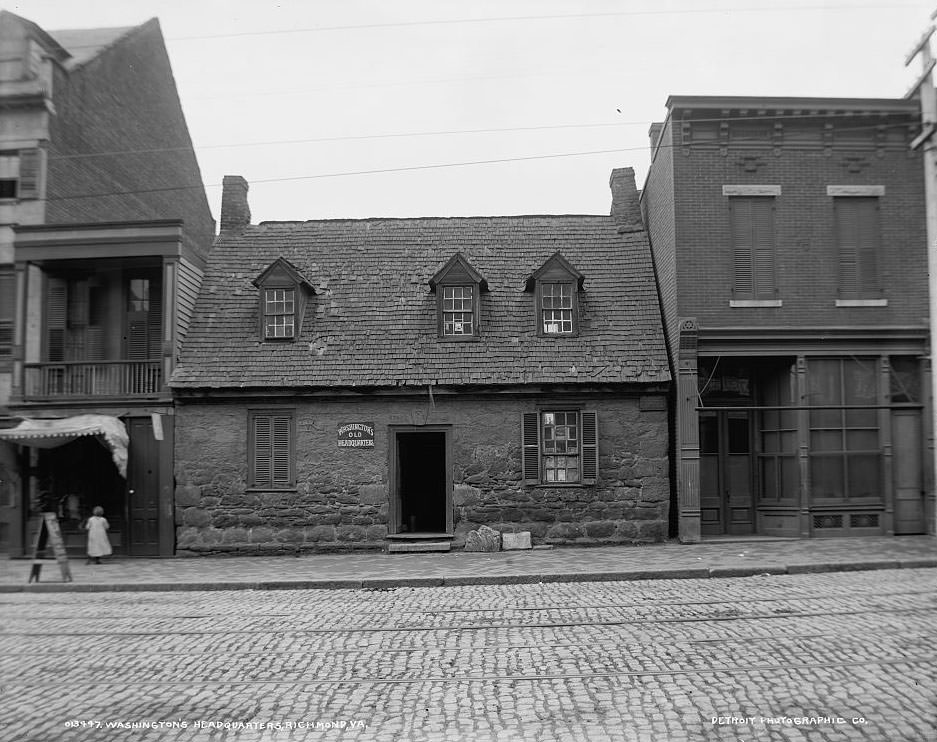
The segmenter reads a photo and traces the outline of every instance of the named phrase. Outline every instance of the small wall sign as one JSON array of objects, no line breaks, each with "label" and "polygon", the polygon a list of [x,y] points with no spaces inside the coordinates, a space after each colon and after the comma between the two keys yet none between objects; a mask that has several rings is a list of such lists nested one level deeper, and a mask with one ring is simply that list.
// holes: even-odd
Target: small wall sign
[{"label": "small wall sign", "polygon": [[371,422],[348,423],[338,426],[338,447],[374,447],[374,424]]}]

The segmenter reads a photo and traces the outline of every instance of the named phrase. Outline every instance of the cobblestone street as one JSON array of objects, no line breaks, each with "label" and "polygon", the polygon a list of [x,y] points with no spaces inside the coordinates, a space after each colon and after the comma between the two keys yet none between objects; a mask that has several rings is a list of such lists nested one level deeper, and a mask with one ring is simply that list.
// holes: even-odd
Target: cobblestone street
[{"label": "cobblestone street", "polygon": [[679,740],[883,740],[937,740],[937,569],[905,569],[722,579],[534,584],[356,590],[322,590],[8,594],[0,595],[0,738],[13,741],[90,740]]}]

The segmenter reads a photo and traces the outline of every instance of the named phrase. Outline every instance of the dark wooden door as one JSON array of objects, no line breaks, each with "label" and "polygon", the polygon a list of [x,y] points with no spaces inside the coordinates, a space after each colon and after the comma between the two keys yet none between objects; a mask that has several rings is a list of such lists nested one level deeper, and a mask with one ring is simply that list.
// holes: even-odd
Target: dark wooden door
[{"label": "dark wooden door", "polygon": [[894,474],[894,531],[896,535],[915,534],[925,533],[924,496],[922,470],[922,437],[921,414],[920,410],[894,410],[892,420],[893,470]]},{"label": "dark wooden door", "polygon": [[700,487],[701,531],[703,535],[746,535],[754,532],[754,524],[751,429],[748,411],[725,411],[711,412],[701,411],[700,416]]},{"label": "dark wooden door", "polygon": [[159,554],[159,529],[158,525],[159,503],[159,442],[154,439],[150,417],[144,418],[132,418],[127,422],[130,439],[128,470],[128,497],[129,553],[135,556],[154,556]]}]

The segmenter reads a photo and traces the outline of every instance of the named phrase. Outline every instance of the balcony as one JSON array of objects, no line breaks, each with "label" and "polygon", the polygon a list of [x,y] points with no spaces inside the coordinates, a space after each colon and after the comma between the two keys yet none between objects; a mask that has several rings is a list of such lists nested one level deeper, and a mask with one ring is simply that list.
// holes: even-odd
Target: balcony
[{"label": "balcony", "polygon": [[107,397],[121,398],[128,397],[150,397],[159,395],[163,387],[162,364],[161,360],[135,361],[60,362],[54,363],[24,364],[24,401],[59,399],[79,399]]}]

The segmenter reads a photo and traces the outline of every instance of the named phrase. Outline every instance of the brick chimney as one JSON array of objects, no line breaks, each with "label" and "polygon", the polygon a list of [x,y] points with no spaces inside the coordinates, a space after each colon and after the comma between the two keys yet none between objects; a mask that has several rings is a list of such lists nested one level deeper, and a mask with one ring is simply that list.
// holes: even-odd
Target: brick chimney
[{"label": "brick chimney", "polygon": [[621,229],[629,231],[644,229],[643,225],[633,167],[613,169],[609,182],[612,194],[611,216]]},{"label": "brick chimney", "polygon": [[664,127],[664,122],[653,122],[649,128],[648,133],[650,144],[651,153],[654,154],[662,131]]},{"label": "brick chimney", "polygon": [[247,197],[249,187],[247,181],[241,176],[229,176],[223,177],[223,188],[220,221],[220,232],[241,230],[250,224],[251,214]]}]

